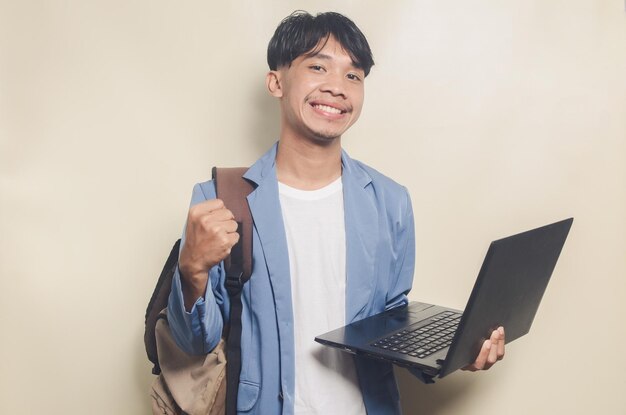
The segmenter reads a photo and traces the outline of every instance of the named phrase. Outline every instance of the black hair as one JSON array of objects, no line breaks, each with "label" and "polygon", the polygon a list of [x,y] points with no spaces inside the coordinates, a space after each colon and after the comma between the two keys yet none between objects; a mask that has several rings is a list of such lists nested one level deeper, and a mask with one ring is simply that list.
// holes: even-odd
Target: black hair
[{"label": "black hair", "polygon": [[374,62],[370,48],[366,38],[353,21],[339,13],[331,12],[320,13],[314,16],[304,11],[295,11],[280,22],[268,46],[267,59],[270,70],[276,70],[284,66],[290,66],[293,61],[301,55],[314,54],[322,48],[330,36],[334,37],[350,56],[355,66],[363,70],[365,75],[368,75]]}]

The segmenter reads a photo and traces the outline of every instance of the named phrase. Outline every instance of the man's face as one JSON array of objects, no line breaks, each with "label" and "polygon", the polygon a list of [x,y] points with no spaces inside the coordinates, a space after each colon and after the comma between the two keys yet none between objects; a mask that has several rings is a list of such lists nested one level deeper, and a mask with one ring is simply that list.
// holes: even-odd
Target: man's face
[{"label": "man's face", "polygon": [[272,92],[273,95],[279,97],[281,102],[281,135],[292,135],[326,143],[340,137],[358,118],[362,108],[364,96],[364,71],[354,66],[351,58],[337,41],[331,36],[321,50],[311,56],[302,55],[295,59],[289,67],[285,67],[273,72],[280,86],[276,93]]}]

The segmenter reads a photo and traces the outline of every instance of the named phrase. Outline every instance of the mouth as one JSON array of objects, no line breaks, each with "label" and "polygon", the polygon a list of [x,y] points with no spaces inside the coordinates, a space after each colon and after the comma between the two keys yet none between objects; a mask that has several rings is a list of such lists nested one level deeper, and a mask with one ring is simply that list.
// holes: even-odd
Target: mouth
[{"label": "mouth", "polygon": [[334,114],[341,114],[345,112],[345,111],[340,110],[340,109],[325,105],[317,104],[312,106],[314,107],[313,108],[329,113]]},{"label": "mouth", "polygon": [[348,111],[347,109],[335,104],[327,103],[315,102],[311,102],[310,105],[316,110],[323,113],[330,115],[341,115],[347,113]]}]

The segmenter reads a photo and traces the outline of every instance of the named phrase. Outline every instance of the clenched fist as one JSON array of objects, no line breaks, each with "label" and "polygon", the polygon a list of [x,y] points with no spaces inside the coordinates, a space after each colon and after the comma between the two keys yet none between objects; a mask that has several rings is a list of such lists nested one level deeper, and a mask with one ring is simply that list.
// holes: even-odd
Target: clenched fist
[{"label": "clenched fist", "polygon": [[187,219],[185,243],[181,252],[179,261],[185,306],[189,310],[198,298],[204,295],[208,279],[208,270],[225,258],[230,254],[232,248],[238,241],[237,224],[232,213],[224,205],[220,199],[213,199],[195,205],[190,208]]}]

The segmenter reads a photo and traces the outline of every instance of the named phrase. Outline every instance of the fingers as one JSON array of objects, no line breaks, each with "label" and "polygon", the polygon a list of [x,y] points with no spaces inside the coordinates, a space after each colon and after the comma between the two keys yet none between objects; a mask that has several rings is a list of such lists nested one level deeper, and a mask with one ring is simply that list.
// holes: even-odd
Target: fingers
[{"label": "fingers", "polygon": [[221,232],[230,233],[236,232],[238,226],[237,222],[233,219],[226,219],[232,215],[230,211],[224,210],[220,210],[220,211],[207,214],[198,220],[205,232],[209,232],[217,235],[221,233]]},{"label": "fingers", "polygon": [[185,234],[185,241],[179,259],[179,265],[182,274],[191,279],[197,278],[202,280],[206,278],[207,271],[230,254],[233,246],[240,240],[237,231],[238,225],[232,212],[225,207],[223,201],[215,199],[205,201],[192,206],[189,211]]},{"label": "fingers", "polygon": [[491,345],[487,359],[487,360],[483,369],[489,369],[493,364],[497,362],[498,358],[498,350],[500,346],[500,340],[501,336],[499,330],[494,330],[491,335],[490,339]]},{"label": "fingers", "polygon": [[208,213],[225,208],[224,202],[220,199],[211,199],[198,203],[191,207],[192,211],[194,209],[199,211],[203,213]]},{"label": "fingers", "polygon": [[225,208],[223,201],[219,199],[212,199],[197,204],[193,206],[189,209],[188,220],[198,220],[209,215],[213,216],[218,220],[227,220],[234,219],[234,215],[229,210]]},{"label": "fingers", "polygon": [[474,363],[463,368],[463,370],[475,371],[482,370],[487,370],[497,362],[497,361],[502,360],[505,354],[505,334],[503,326],[493,331],[489,339],[485,340],[477,357]]},{"label": "fingers", "polygon": [[233,213],[229,210],[225,208],[219,208],[221,209],[214,210],[205,214],[204,217],[208,217],[209,218],[213,221],[234,221],[234,217]]},{"label": "fingers", "polygon": [[[227,243],[230,247],[227,251],[228,254],[230,254],[232,247],[238,242],[240,238],[239,233],[236,232],[236,226],[235,227],[235,231],[231,232],[226,235],[227,239]],[[235,225],[237,225],[236,221]]]},{"label": "fingers", "polygon": [[492,347],[491,340],[485,340],[477,357],[474,363],[463,368],[464,370],[475,371],[484,369]]},{"label": "fingers", "polygon": [[499,341],[497,356],[498,354],[497,360],[501,360],[504,358],[505,352],[505,342],[506,344],[505,337],[505,332],[503,327],[502,326],[498,328],[498,330],[500,334],[500,343]]},{"label": "fingers", "polygon": [[223,232],[230,233],[236,232],[237,228],[237,223],[235,222],[233,213],[224,206],[223,202],[219,199],[214,199],[199,203],[191,207],[189,211],[187,224],[193,227],[200,226],[203,232],[214,235],[216,237],[220,237]]}]

